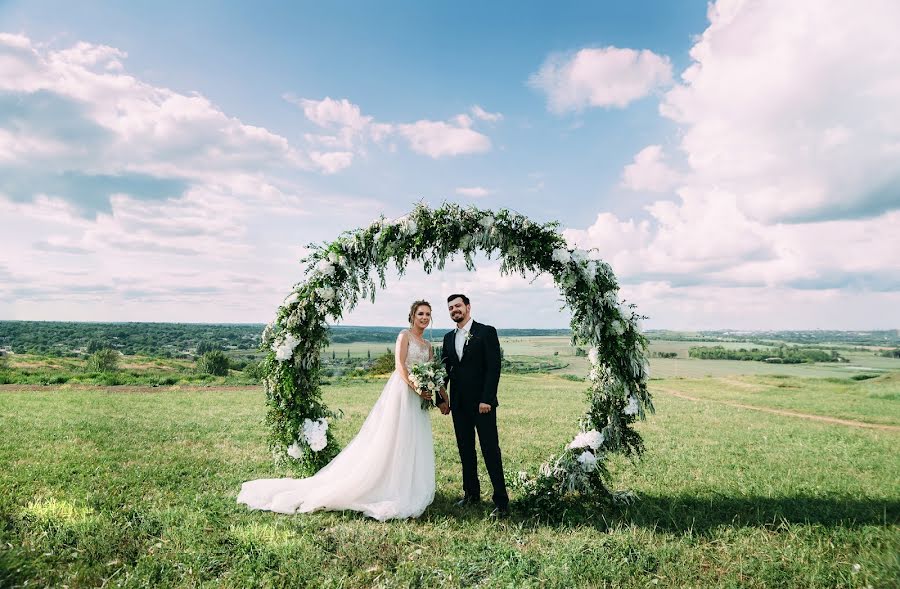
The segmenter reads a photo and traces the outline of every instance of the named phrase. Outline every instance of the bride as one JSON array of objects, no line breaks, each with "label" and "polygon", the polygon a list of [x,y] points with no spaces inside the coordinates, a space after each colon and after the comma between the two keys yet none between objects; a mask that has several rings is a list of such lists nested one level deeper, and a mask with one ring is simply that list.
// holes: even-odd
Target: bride
[{"label": "bride", "polygon": [[[395,346],[395,369],[356,437],[327,465],[313,476],[302,479],[260,479],[243,483],[237,501],[255,509],[284,513],[311,512],[317,510],[354,510],[381,521],[393,518],[419,517],[435,497],[435,461],[430,417],[428,411],[422,409],[420,396],[410,382],[409,371],[413,365],[434,358],[431,344],[423,338],[424,329],[430,324],[432,311],[429,302],[420,300],[413,303],[409,314],[410,328],[400,331]],[[422,393],[421,398],[430,399],[430,394]]]}]

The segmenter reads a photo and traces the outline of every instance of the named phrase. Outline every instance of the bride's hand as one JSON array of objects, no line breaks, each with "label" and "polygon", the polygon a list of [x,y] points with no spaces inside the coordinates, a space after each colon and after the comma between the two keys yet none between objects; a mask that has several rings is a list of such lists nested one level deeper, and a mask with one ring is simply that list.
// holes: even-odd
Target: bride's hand
[{"label": "bride's hand", "polygon": [[421,398],[430,401],[432,400],[432,395],[429,391],[423,390],[418,393]]}]

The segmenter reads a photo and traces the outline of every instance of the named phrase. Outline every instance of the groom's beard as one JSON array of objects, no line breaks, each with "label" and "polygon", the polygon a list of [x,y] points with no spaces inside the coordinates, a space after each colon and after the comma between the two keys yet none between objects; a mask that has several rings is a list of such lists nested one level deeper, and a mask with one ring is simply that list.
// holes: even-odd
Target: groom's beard
[{"label": "groom's beard", "polygon": [[463,318],[463,314],[458,312],[454,312],[456,313],[451,314],[451,318],[455,323],[459,323],[462,319]]}]

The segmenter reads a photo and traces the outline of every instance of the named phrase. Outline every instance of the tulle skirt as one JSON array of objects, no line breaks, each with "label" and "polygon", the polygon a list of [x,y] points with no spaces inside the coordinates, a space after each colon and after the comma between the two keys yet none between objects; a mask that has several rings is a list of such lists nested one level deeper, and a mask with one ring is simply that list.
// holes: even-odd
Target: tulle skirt
[{"label": "tulle skirt", "polygon": [[237,501],[251,508],[289,514],[322,510],[354,510],[381,521],[394,518],[419,517],[435,497],[435,461],[430,414],[421,408],[421,401],[396,372],[388,380],[379,398],[354,439],[326,466],[313,476],[302,479],[260,479],[243,483]]}]

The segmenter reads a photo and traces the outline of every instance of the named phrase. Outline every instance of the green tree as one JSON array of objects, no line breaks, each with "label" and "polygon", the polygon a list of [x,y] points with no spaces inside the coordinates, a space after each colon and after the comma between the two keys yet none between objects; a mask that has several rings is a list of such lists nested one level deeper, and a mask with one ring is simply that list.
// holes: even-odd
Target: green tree
[{"label": "green tree", "polygon": [[93,354],[100,351],[104,349],[108,349],[111,347],[99,339],[91,339],[88,343],[86,350],[87,354]]},{"label": "green tree", "polygon": [[113,372],[117,370],[120,353],[109,348],[105,348],[95,352],[88,357],[86,367],[89,372]]},{"label": "green tree", "polygon": [[392,372],[395,367],[395,356],[392,350],[388,348],[385,353],[377,358],[368,371],[372,374],[387,374]]},{"label": "green tree", "polygon": [[4,351],[0,351],[0,370],[5,370],[9,368],[9,361],[8,354]]},{"label": "green tree", "polygon": [[216,376],[227,376],[229,368],[229,361],[226,355],[221,350],[213,350],[205,353],[197,359],[197,368],[199,372]]},{"label": "green tree", "polygon": [[221,351],[221,347],[214,342],[205,340],[198,343],[196,352],[197,356],[202,356],[210,352],[217,351]]}]

